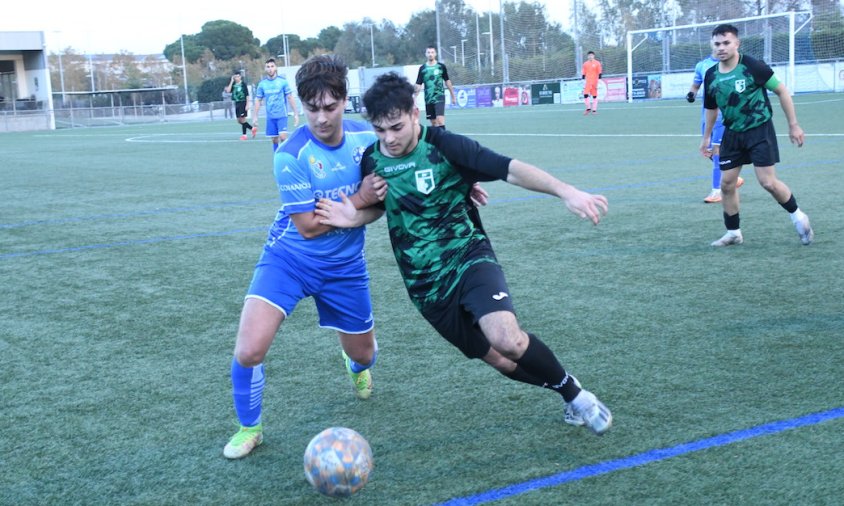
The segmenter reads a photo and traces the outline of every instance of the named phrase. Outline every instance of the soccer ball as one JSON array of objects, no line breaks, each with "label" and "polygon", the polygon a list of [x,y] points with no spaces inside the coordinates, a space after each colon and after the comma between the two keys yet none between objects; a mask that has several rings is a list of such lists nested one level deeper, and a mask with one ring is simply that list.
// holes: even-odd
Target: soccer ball
[{"label": "soccer ball", "polygon": [[331,427],[316,435],[309,443],[304,454],[304,470],[306,479],[318,492],[331,497],[348,497],[362,488],[366,484],[373,465],[372,452],[369,444],[359,433],[351,429],[342,427]]}]

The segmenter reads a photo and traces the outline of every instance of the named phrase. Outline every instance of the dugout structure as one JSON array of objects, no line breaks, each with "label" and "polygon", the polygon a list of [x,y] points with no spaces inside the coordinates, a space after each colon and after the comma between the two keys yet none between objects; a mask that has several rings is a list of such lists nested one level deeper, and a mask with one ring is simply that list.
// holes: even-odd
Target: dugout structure
[{"label": "dugout structure", "polygon": [[696,64],[711,54],[711,33],[717,25],[727,23],[737,26],[741,43],[741,52],[763,60],[771,66],[779,69],[778,73],[793,94],[797,87],[796,62],[816,62],[809,25],[813,17],[811,11],[790,12],[677,26],[661,27],[627,32],[627,61],[628,101],[632,102],[636,98],[662,98],[655,96],[641,97],[641,90],[637,90],[634,84],[653,74],[665,75],[680,72],[693,72]]}]

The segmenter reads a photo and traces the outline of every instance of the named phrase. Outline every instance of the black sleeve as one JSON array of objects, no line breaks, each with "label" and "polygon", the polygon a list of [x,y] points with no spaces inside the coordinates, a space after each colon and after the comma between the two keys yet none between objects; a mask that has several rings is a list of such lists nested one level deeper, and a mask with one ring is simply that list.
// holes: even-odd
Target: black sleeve
[{"label": "black sleeve", "polygon": [[765,62],[746,55],[742,54],[742,62],[750,71],[755,83],[759,86],[764,86],[768,81],[774,75],[774,71]]},{"label": "black sleeve", "polygon": [[714,94],[710,93],[710,88],[714,79],[717,64],[709,68],[704,76],[703,89],[704,108],[709,109],[717,109],[718,107]]},{"label": "black sleeve", "polygon": [[423,76],[422,71],[423,73],[424,64],[419,67],[419,68],[416,81],[416,84],[419,85],[423,84]]},{"label": "black sleeve", "polygon": [[434,145],[442,154],[461,174],[468,182],[506,180],[509,173],[509,166],[511,158],[497,153],[481,145],[477,142],[465,136],[436,128],[426,128],[427,141]]},{"label": "black sleeve", "polygon": [[[368,175],[374,173],[375,165],[375,159],[371,156],[377,143],[374,143],[365,149],[361,162],[361,180]],[[384,210],[385,206],[384,201],[374,204],[375,207]]]},{"label": "black sleeve", "polygon": [[440,63],[442,70],[442,77],[443,81],[447,81],[450,80],[448,74],[447,68],[445,64]]}]

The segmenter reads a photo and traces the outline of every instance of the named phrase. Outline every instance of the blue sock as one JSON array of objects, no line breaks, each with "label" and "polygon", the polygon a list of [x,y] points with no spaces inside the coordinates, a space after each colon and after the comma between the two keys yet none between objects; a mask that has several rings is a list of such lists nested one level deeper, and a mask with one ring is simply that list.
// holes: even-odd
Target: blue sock
[{"label": "blue sock", "polygon": [[720,158],[718,154],[713,154],[712,159],[713,163],[712,180],[712,189],[720,189],[721,177],[720,163],[719,165]]},{"label": "blue sock", "polygon": [[252,427],[261,423],[262,395],[265,383],[263,363],[251,368],[247,368],[240,365],[235,358],[232,362],[231,373],[234,405],[240,424],[246,427]]},{"label": "blue sock", "polygon": [[377,359],[378,353],[377,344],[374,352],[373,357],[369,364],[363,365],[358,363],[352,359],[349,359],[350,363],[350,368],[353,373],[357,374],[372,367],[375,363]]},{"label": "blue sock", "polygon": [[273,143],[272,145],[273,149],[273,153],[275,153],[277,150],[279,144],[277,143]]}]

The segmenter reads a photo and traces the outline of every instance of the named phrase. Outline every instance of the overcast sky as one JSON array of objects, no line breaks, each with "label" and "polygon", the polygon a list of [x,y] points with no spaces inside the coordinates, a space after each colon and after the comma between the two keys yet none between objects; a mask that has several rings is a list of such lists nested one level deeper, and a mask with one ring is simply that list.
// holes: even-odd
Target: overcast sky
[{"label": "overcast sky", "polygon": [[[167,44],[179,39],[180,34],[197,34],[205,22],[220,19],[229,20],[249,28],[262,44],[281,33],[293,33],[303,38],[316,37],[321,29],[333,25],[341,28],[345,22],[359,22],[368,16],[377,23],[386,18],[398,25],[405,25],[414,13],[433,8],[436,0],[348,0],[278,1],[272,10],[248,0],[203,0],[198,2],[170,0],[146,0],[122,2],[98,0],[41,0],[24,8],[19,4],[13,9],[7,8],[0,18],[0,31],[44,31],[49,52],[56,52],[70,47],[79,52],[102,53],[116,53],[124,50],[136,54],[159,54]],[[550,19],[567,27],[570,0],[540,0],[545,6]],[[498,11],[499,0],[463,0],[478,12]]]}]

